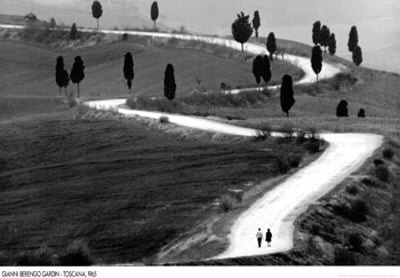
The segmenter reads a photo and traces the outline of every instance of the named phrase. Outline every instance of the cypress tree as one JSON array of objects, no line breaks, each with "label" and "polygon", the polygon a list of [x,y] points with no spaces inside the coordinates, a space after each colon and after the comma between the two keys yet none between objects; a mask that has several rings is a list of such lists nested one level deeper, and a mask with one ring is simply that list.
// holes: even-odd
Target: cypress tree
[{"label": "cypress tree", "polygon": [[242,53],[244,50],[244,43],[248,41],[248,40],[252,34],[253,30],[250,23],[249,22],[249,15],[245,16],[243,12],[242,11],[239,15],[238,13],[238,18],[234,21],[231,27],[231,30],[234,38],[237,42],[241,43]]},{"label": "cypress tree", "polygon": [[336,42],[335,35],[333,32],[330,36],[328,46],[328,50],[331,55],[334,55],[336,52]]},{"label": "cypress tree", "polygon": [[74,62],[73,66],[71,70],[70,77],[72,82],[77,84],[77,92],[78,98],[80,97],[79,84],[84,78],[85,77],[84,72],[84,66],[83,61],[80,56],[76,56]]},{"label": "cypress tree", "polygon": [[259,11],[255,11],[254,13],[254,17],[252,21],[253,27],[255,31],[255,35],[257,39],[258,37],[258,30],[260,26],[260,20]]},{"label": "cypress tree", "polygon": [[261,75],[263,60],[261,55],[257,55],[254,60],[253,63],[253,74],[255,78],[258,85],[260,84],[261,80]]},{"label": "cypress tree", "polygon": [[98,1],[93,1],[91,8],[92,10],[92,16],[96,19],[97,23],[97,31],[99,28],[99,19],[102,15],[103,12],[101,3]]},{"label": "cypress tree", "polygon": [[272,63],[273,60],[273,54],[277,49],[276,40],[275,36],[273,32],[270,32],[267,39],[266,46],[269,53],[270,55],[270,59]]},{"label": "cypress tree", "polygon": [[272,76],[271,70],[270,66],[271,67],[269,59],[267,55],[264,55],[263,58],[262,76],[263,79],[266,84],[267,85],[269,81],[270,81]]},{"label": "cypress tree", "polygon": [[268,56],[264,55],[265,56],[257,55],[253,62],[253,74],[255,78],[258,85],[260,84],[262,78],[267,85],[270,80],[271,80],[272,74],[270,68],[270,64]]},{"label": "cypress tree", "polygon": [[358,66],[362,63],[363,59],[362,54],[362,50],[360,46],[356,46],[353,52],[352,57],[354,64]]},{"label": "cypress tree", "polygon": [[131,91],[132,86],[132,82],[134,78],[134,65],[133,58],[130,52],[129,52],[125,54],[125,56],[123,68],[124,77],[127,81],[127,85],[129,90]]},{"label": "cypress tree", "polygon": [[320,46],[317,45],[312,48],[312,50],[311,63],[313,71],[314,71],[317,77],[317,84],[318,82],[318,74],[321,72],[322,68],[322,51],[320,47]]},{"label": "cypress tree", "polygon": [[320,42],[321,46],[323,46],[326,52],[326,48],[328,45],[330,36],[330,32],[329,28],[325,25],[323,25],[321,29],[320,36]]},{"label": "cypress tree", "polygon": [[154,1],[151,6],[151,18],[154,23],[154,30],[156,30],[156,21],[158,18],[159,14],[159,10],[157,1]]},{"label": "cypress tree", "polygon": [[174,69],[172,64],[168,64],[166,67],[164,81],[164,93],[166,98],[170,100],[172,100],[175,98],[176,86],[174,74]]},{"label": "cypress tree", "polygon": [[348,46],[348,50],[351,52],[355,51],[354,50],[358,45],[358,33],[357,28],[356,26],[352,26],[349,35]]},{"label": "cypress tree", "polygon": [[56,83],[59,87],[59,95],[61,95],[61,88],[64,87],[65,80],[64,79],[64,67],[63,58],[62,56],[58,56],[56,62],[56,68],[55,66],[56,72],[55,77]]},{"label": "cypress tree", "polygon": [[77,38],[78,32],[77,27],[75,23],[73,23],[71,27],[70,33],[70,37],[72,40],[76,40]]},{"label": "cypress tree", "polygon": [[321,23],[320,21],[316,21],[313,25],[312,32],[312,40],[315,45],[319,44],[320,42]]},{"label": "cypress tree", "polygon": [[280,100],[282,111],[286,113],[287,117],[289,117],[289,112],[292,106],[294,105],[295,101],[294,97],[293,84],[292,77],[289,75],[285,74],[283,77],[280,92]]}]

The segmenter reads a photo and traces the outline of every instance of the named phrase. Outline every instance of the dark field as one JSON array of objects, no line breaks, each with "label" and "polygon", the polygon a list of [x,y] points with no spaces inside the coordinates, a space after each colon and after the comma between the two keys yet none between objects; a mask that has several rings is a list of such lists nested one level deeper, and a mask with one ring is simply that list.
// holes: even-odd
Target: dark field
[{"label": "dark field", "polygon": [[61,254],[74,239],[86,242],[95,262],[102,263],[142,261],[152,256],[164,245],[179,235],[187,231],[214,213],[220,213],[216,202],[231,189],[243,189],[246,182],[266,179],[279,174],[278,156],[286,157],[290,154],[300,154],[304,152],[301,146],[293,144],[279,144],[273,141],[257,142],[240,142],[230,143],[226,141],[211,143],[171,136],[152,130],[132,121],[100,120],[49,120],[3,125],[0,137],[0,197],[1,255],[15,264],[15,257],[22,252],[34,251],[45,246],[52,253]]}]

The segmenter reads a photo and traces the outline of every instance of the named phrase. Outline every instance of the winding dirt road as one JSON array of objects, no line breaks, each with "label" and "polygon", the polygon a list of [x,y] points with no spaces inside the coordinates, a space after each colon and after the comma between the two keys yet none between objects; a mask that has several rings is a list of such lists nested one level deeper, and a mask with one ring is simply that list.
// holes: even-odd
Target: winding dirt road
[{"label": "winding dirt road", "polygon": [[[327,150],[314,162],[296,173],[262,197],[237,219],[231,230],[229,249],[215,258],[222,258],[259,255],[287,251],[293,247],[294,220],[311,204],[331,190],[339,183],[363,164],[383,142],[383,136],[371,134],[329,134],[321,134],[322,139],[329,143]],[[235,126],[198,117],[155,112],[132,110],[125,106],[126,99],[111,99],[113,100],[89,101],[84,103],[91,108],[116,111],[129,117],[138,116],[158,119],[162,116],[167,116],[170,122],[183,126],[215,132],[250,137],[254,136],[257,131],[252,129]],[[210,37],[174,34],[127,31],[101,31],[105,33],[121,34],[126,33],[131,35],[155,37],[175,38],[185,40],[195,40],[224,46],[240,50],[240,44],[230,40]],[[311,68],[310,59],[291,55],[285,55],[286,60],[301,68],[305,73],[304,77],[296,83],[310,83],[315,81],[315,76]],[[255,234],[259,227],[265,232],[267,228],[271,229],[273,236],[272,247],[257,248]],[[320,79],[330,78],[345,69],[344,65],[323,63],[323,68],[320,74]],[[266,54],[265,47],[257,44],[247,43],[244,50],[253,54]],[[247,89],[231,90],[230,93],[238,93]],[[13,28],[12,25],[0,25],[0,28]],[[272,136],[280,136],[280,133],[273,133]]]}]

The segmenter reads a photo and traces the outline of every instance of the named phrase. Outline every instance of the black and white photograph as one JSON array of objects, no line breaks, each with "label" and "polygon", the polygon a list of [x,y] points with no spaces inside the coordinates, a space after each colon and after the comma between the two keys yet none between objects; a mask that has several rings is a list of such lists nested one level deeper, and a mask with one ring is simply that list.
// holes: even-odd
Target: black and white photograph
[{"label": "black and white photograph", "polygon": [[392,0],[246,0],[0,0],[0,277],[127,277],[148,275],[174,277],[202,277],[217,274],[283,277],[307,271],[327,277],[399,277],[400,273],[400,45],[400,1]]}]

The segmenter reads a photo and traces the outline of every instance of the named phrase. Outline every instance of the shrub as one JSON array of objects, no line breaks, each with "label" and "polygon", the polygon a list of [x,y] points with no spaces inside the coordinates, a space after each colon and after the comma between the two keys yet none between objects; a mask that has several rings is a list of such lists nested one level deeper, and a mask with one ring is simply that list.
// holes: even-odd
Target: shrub
[{"label": "shrub", "polygon": [[312,127],[308,127],[306,130],[306,132],[308,136],[309,139],[313,141],[316,141],[320,139],[320,135],[316,128]]},{"label": "shrub", "polygon": [[221,199],[219,205],[220,210],[224,213],[228,212],[229,211],[234,207],[235,203],[235,201],[233,197],[229,195],[224,195]]},{"label": "shrub", "polygon": [[297,133],[296,139],[296,143],[299,144],[303,144],[306,140],[306,131],[302,130],[299,130]]},{"label": "shrub", "polygon": [[84,241],[80,240],[76,240],[68,247],[66,252],[62,255],[60,256],[59,261],[60,265],[67,266],[86,266],[94,264],[90,256],[88,247],[86,243]]},{"label": "shrub", "polygon": [[320,151],[320,142],[318,141],[311,141],[309,142],[305,145],[305,149],[310,153],[312,154],[317,153]]},{"label": "shrub", "polygon": [[254,137],[254,141],[265,141],[270,135],[270,131],[265,129],[258,129],[260,130],[256,130],[256,135]]},{"label": "shrub", "polygon": [[159,118],[159,122],[161,123],[165,123],[163,124],[169,123],[169,118],[166,116],[162,116]]},{"label": "shrub", "polygon": [[290,167],[287,160],[283,157],[278,157],[277,162],[279,173],[284,174],[286,174],[290,169]]},{"label": "shrub", "polygon": [[283,133],[285,138],[292,138],[294,135],[294,128],[292,124],[288,122],[287,122],[281,127],[280,132],[282,132]]},{"label": "shrub", "polygon": [[229,195],[232,196],[239,204],[242,201],[243,197],[243,191],[233,191],[229,192]]},{"label": "shrub", "polygon": [[394,151],[390,148],[385,148],[382,152],[383,157],[389,160],[391,160],[392,159],[394,155]]},{"label": "shrub", "polygon": [[376,188],[385,188],[385,185],[379,181],[376,177],[371,176],[362,179],[361,182],[369,187]]},{"label": "shrub", "polygon": [[359,191],[357,186],[353,184],[354,185],[351,185],[346,187],[346,191],[347,193],[352,195],[356,195]]},{"label": "shrub", "polygon": [[347,218],[355,222],[361,222],[366,220],[366,216],[368,213],[368,208],[364,201],[360,199],[356,199],[351,202],[349,207],[348,205],[344,203],[336,206],[335,207],[336,212],[343,217]]},{"label": "shrub", "polygon": [[361,222],[366,220],[366,215],[368,214],[369,210],[366,204],[363,200],[359,199],[355,199],[351,204],[351,210],[350,219],[357,222]]},{"label": "shrub", "polygon": [[299,155],[290,155],[287,160],[289,165],[291,168],[295,168],[299,167],[300,164],[302,160],[302,157]]},{"label": "shrub", "polygon": [[337,265],[356,265],[356,259],[353,254],[346,249],[344,248],[339,248],[341,247],[337,248],[336,247],[334,254],[334,264]]},{"label": "shrub", "polygon": [[355,233],[354,233],[349,236],[349,243],[352,248],[355,252],[361,252],[362,250],[363,239],[362,238],[359,234]]},{"label": "shrub", "polygon": [[384,182],[389,182],[390,172],[387,166],[383,165],[377,165],[375,169],[375,176],[380,180]]},{"label": "shrub", "polygon": [[381,165],[384,165],[384,162],[380,159],[375,159],[373,162],[376,168],[377,167]]}]

